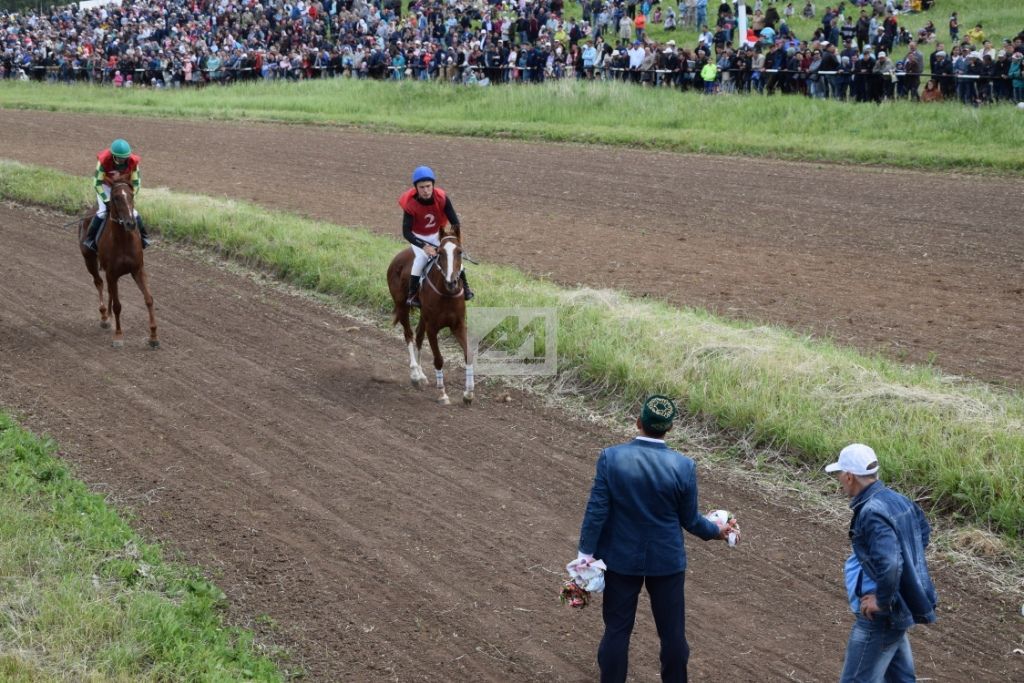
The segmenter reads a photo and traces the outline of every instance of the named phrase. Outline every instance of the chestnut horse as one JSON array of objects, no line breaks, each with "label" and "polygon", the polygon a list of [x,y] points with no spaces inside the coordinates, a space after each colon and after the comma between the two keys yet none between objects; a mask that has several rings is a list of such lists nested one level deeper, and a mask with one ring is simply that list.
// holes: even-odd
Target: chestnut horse
[{"label": "chestnut horse", "polygon": [[474,399],[474,380],[473,367],[468,349],[466,315],[466,308],[460,276],[462,265],[462,250],[458,237],[446,234],[441,240],[436,255],[426,264],[419,291],[421,310],[414,343],[410,319],[410,308],[407,304],[408,286],[414,254],[411,248],[404,249],[395,256],[387,270],[387,281],[394,304],[394,324],[401,323],[409,354],[411,382],[417,387],[423,386],[427,379],[418,361],[424,335],[428,338],[433,355],[437,387],[441,392],[438,402],[448,406],[449,400],[445,390],[443,368],[444,362],[438,344],[438,333],[447,326],[462,348],[466,370],[463,400],[467,405]]},{"label": "chestnut horse", "polygon": [[[115,319],[115,328],[112,345],[117,349],[123,346],[123,332],[120,319],[121,305],[118,290],[118,281],[121,276],[130,273],[143,295],[148,310],[150,331],[149,346],[154,349],[159,347],[153,299],[144,268],[142,241],[136,225],[134,206],[134,189],[130,182],[118,180],[111,185],[111,193],[108,212],[104,227],[97,241],[97,253],[81,245],[93,216],[88,216],[79,224],[78,237],[81,252],[98,293],[101,328],[110,328],[108,311],[112,311]],[[105,305],[103,293],[104,281],[100,276],[99,270],[103,269],[109,297],[109,308]]]}]

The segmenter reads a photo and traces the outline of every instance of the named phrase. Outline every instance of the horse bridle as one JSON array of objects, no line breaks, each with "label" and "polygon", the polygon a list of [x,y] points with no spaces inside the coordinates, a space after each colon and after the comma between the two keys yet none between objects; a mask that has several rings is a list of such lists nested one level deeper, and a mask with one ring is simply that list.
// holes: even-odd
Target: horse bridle
[{"label": "horse bridle", "polygon": [[134,230],[136,226],[133,214],[129,219],[119,216],[115,218],[113,214],[113,210],[116,206],[113,200],[114,189],[120,185],[126,185],[131,191],[131,185],[123,181],[119,181],[111,186],[110,210],[108,210],[108,220],[119,225],[124,229],[128,231]]},{"label": "horse bridle", "polygon": [[[443,292],[439,290],[429,278],[430,272],[437,267],[440,253],[440,243],[436,248],[435,256],[431,257],[424,271],[423,280],[433,291],[443,297],[450,298],[457,298],[463,294],[463,287],[460,285],[457,291],[453,293]],[[441,239],[441,243],[450,238]]]}]

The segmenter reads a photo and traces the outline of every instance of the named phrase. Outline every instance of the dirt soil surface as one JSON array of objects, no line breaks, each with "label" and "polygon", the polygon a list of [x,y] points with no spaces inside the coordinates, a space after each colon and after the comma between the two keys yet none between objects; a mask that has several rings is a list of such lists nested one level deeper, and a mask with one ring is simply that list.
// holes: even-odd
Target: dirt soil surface
[{"label": "dirt soil surface", "polygon": [[[95,154],[117,136],[128,138],[143,158],[144,185],[247,199],[268,206],[393,235],[400,234],[401,214],[395,202],[415,165],[432,164],[464,221],[467,247],[478,259],[511,264],[562,283],[615,288],[737,317],[778,323],[911,362],[933,362],[946,371],[1019,386],[1024,382],[1021,339],[1024,332],[1024,228],[1019,211],[1023,180],[650,152],[601,147],[382,134],[342,128],[99,117],[41,112],[4,111],[3,156],[90,176]],[[487,281],[476,281],[477,290],[486,291]]]},{"label": "dirt soil surface", "polygon": [[[543,406],[527,396],[483,384],[472,408],[437,406],[433,390],[416,391],[408,384],[405,351],[400,339],[308,300],[168,247],[147,250],[147,268],[156,298],[161,350],[149,350],[142,297],[129,283],[125,296],[126,347],[112,350],[109,330],[99,329],[95,296],[71,232],[59,229],[66,216],[0,204],[0,248],[9,274],[0,280],[0,402],[33,429],[52,435],[85,481],[137,515],[141,529],[207,570],[228,595],[232,620],[291,650],[292,660],[313,681],[596,681],[595,653],[601,631],[599,604],[579,612],[557,604],[563,564],[572,558],[598,450],[622,437]],[[714,682],[835,681],[851,620],[841,581],[848,516],[798,512],[792,499],[739,483],[701,464],[701,508],[728,507],[740,516],[746,540],[738,549],[690,538],[687,594],[692,680]],[[912,641],[922,681],[1024,681],[1019,605],[939,563],[933,568],[942,600],[939,624],[914,630]],[[632,650],[632,681],[657,681],[657,649],[652,620],[643,603]],[[461,372],[449,373],[451,389],[461,389]]]}]

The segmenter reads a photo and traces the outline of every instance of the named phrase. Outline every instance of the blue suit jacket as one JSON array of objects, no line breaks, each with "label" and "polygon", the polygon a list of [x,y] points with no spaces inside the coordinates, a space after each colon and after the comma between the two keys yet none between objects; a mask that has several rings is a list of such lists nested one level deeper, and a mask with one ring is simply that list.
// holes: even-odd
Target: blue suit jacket
[{"label": "blue suit jacket", "polygon": [[635,438],[632,442],[603,450],[598,459],[594,481],[581,529],[579,550],[604,560],[610,571],[628,575],[661,576],[677,573],[687,568],[682,528],[707,541],[719,536],[718,526],[699,513],[695,464],[692,460],[660,443]]}]

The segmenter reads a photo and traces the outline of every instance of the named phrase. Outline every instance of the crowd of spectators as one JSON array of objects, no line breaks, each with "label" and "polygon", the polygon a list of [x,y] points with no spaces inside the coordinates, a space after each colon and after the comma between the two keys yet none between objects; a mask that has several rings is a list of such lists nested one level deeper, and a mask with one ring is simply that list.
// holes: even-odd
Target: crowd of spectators
[{"label": "crowd of spectators", "polygon": [[[932,0],[857,0],[818,10],[810,0],[801,7],[771,0],[756,0],[750,9],[746,34],[739,37],[735,4],[715,5],[709,21],[708,0],[681,0],[677,9],[646,0],[567,0],[500,0],[129,0],[87,8],[75,5],[18,13],[0,12],[2,51],[0,77],[39,80],[103,82],[120,87],[180,87],[263,79],[357,78],[442,80],[486,84],[566,78],[627,80],[645,85],[715,92],[785,93],[874,101],[895,97],[956,98],[972,104],[1002,100],[1024,101],[1024,32],[995,46],[979,24],[961,35],[957,14],[950,16],[948,50],[932,21],[912,36],[898,22],[907,13],[930,9]],[[700,31],[693,46],[652,40],[648,29],[656,24],[668,35],[683,25]],[[811,35],[799,37],[789,25],[798,11],[816,27]],[[899,62],[891,57],[895,48],[908,53]]]}]

